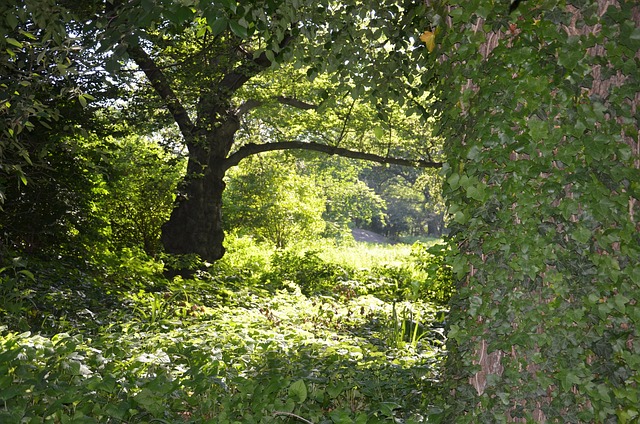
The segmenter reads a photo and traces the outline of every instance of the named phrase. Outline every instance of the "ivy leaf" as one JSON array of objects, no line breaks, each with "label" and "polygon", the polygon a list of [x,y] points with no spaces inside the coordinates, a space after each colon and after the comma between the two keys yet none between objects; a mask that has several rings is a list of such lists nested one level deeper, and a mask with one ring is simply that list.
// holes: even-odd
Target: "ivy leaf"
[{"label": "ivy leaf", "polygon": [[571,236],[572,238],[580,243],[587,243],[590,239],[592,234],[590,230],[588,228],[584,227],[579,227],[574,231],[572,232]]},{"label": "ivy leaf", "polygon": [[577,375],[568,370],[564,370],[559,373],[558,377],[563,390],[569,390],[575,385],[579,384],[580,380]]},{"label": "ivy leaf", "polygon": [[429,31],[425,31],[420,37],[420,40],[424,42],[426,45],[427,49],[431,54],[435,48],[435,38],[436,36],[434,32]]},{"label": "ivy leaf", "polygon": [[291,384],[289,388],[289,398],[298,403],[303,403],[307,398],[307,389],[304,381],[301,379]]},{"label": "ivy leaf", "polygon": [[625,313],[626,306],[625,306],[630,300],[629,298],[621,294],[616,294],[613,299],[616,306],[616,309],[622,313]]},{"label": "ivy leaf", "polygon": [[474,145],[475,146],[472,146],[467,154],[467,159],[474,161],[476,161],[478,158],[481,152],[481,150],[478,146]]}]

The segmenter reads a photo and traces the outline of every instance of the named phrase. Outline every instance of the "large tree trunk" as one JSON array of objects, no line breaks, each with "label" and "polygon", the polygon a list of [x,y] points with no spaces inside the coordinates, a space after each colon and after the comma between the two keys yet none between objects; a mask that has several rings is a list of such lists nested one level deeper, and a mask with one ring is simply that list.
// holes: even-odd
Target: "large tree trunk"
[{"label": "large tree trunk", "polygon": [[439,94],[444,101],[442,131],[447,138],[448,158],[446,195],[453,218],[452,234],[459,250],[453,264],[459,278],[458,293],[452,302],[446,371],[448,399],[445,422],[599,422],[635,422],[639,418],[640,368],[640,200],[640,140],[638,129],[640,102],[640,6],[630,1],[596,0],[581,2],[580,8],[553,2],[522,2],[510,16],[506,4],[450,2],[452,31],[436,35],[442,50],[441,70],[447,75]]},{"label": "large tree trunk", "polygon": [[[223,240],[224,236],[221,213],[222,205],[222,197],[225,186],[223,179],[224,175],[211,168],[205,168],[199,175],[192,173],[186,177],[170,218],[162,227],[162,241],[166,253],[175,254],[184,254],[195,253],[205,260],[214,261],[221,258],[224,254]],[[199,164],[195,163],[194,155],[190,153],[188,168],[201,168]]]},{"label": "large tree trunk", "polygon": [[226,121],[221,122],[207,136],[206,141],[199,143],[195,141],[188,144],[189,154],[187,171],[177,198],[175,207],[168,222],[162,228],[162,241],[166,253],[175,254],[198,254],[202,260],[213,262],[224,256],[224,233],[222,217],[222,198],[225,187],[224,178],[227,167],[225,161],[234,139],[235,134],[239,127],[238,120],[230,116]]}]

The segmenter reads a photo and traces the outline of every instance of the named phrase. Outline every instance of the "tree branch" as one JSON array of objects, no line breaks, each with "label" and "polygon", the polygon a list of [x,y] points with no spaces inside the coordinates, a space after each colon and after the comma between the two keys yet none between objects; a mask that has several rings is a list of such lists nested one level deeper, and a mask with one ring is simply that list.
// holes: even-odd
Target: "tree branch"
[{"label": "tree branch", "polygon": [[[265,52],[263,52],[255,59],[247,63],[243,63],[224,76],[219,85],[230,94],[236,92],[245,83],[254,76],[270,66],[271,66],[271,62],[268,58]],[[289,33],[280,43],[279,48],[282,50],[290,43],[293,38]]]},{"label": "tree branch", "polygon": [[408,159],[384,156],[321,144],[310,142],[290,141],[288,142],[279,142],[260,144],[249,143],[243,146],[225,160],[225,170],[237,165],[240,161],[252,155],[268,151],[287,150],[309,150],[321,152],[331,155],[335,155],[385,164],[393,164],[412,167],[423,168],[440,168],[442,163],[418,159]]},{"label": "tree branch", "polygon": [[339,136],[335,143],[336,146],[340,146],[339,145],[342,141],[347,131],[347,126],[349,122],[352,112],[357,100],[354,98],[346,115],[343,121],[343,125]]},{"label": "tree branch", "polygon": [[276,98],[279,103],[290,106],[300,109],[305,110],[315,110],[319,107],[317,105],[309,103],[293,98],[282,96],[277,96]]},{"label": "tree branch", "polygon": [[244,102],[237,108],[236,113],[237,116],[240,117],[252,110],[264,104],[264,102],[259,100],[253,99],[249,99]]},{"label": "tree branch", "polygon": [[145,74],[155,90],[162,99],[172,115],[186,139],[190,139],[194,131],[194,126],[189,117],[187,112],[175,94],[161,69],[156,64],[150,56],[138,45],[131,45],[127,48],[127,52]]}]

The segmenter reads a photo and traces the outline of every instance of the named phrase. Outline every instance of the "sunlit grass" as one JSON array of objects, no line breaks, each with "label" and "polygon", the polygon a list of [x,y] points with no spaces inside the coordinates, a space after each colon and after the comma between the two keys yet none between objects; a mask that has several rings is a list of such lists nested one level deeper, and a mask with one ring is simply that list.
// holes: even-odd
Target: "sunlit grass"
[{"label": "sunlit grass", "polygon": [[357,269],[370,269],[376,266],[386,265],[393,266],[398,266],[405,262],[411,251],[411,245],[402,244],[390,245],[371,244],[362,242],[358,242],[351,246],[338,246],[332,249],[321,250],[319,256],[328,261],[352,266]]}]

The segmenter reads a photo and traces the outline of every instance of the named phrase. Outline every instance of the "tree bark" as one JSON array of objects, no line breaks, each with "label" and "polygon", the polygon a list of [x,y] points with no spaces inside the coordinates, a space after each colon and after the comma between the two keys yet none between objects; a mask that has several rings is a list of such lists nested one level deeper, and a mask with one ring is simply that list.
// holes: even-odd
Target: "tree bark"
[{"label": "tree bark", "polygon": [[225,164],[226,157],[233,143],[235,134],[239,128],[239,122],[233,116],[229,116],[226,121],[221,122],[207,137],[205,147],[195,142],[188,144],[189,152],[187,172],[179,192],[174,209],[169,220],[162,228],[162,241],[166,253],[175,254],[197,254],[201,259],[212,262],[222,258],[225,252],[222,213],[222,199],[225,186],[224,178],[227,168]]},{"label": "tree bark", "polygon": [[458,291],[451,304],[448,356],[445,372],[447,383],[445,422],[634,422],[640,415],[637,400],[640,366],[638,319],[640,288],[640,232],[638,190],[631,188],[640,177],[640,139],[637,132],[640,95],[637,61],[640,56],[640,7],[632,1],[593,0],[580,5],[521,2],[511,15],[507,4],[495,3],[490,11],[481,6],[471,12],[464,2],[450,2],[453,30],[439,36],[443,40],[441,70],[448,75],[439,92],[451,120],[442,124],[448,158],[445,194],[453,216],[451,230],[458,249],[454,264],[459,272]]}]

